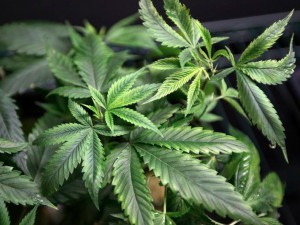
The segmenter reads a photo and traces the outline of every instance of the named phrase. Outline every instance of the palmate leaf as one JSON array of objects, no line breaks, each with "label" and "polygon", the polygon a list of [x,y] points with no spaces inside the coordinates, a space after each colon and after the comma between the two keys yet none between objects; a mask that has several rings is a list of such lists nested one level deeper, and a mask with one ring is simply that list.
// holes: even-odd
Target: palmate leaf
[{"label": "palmate leaf", "polygon": [[134,149],[128,145],[122,151],[114,164],[113,175],[113,179],[112,183],[115,187],[115,192],[118,196],[119,201],[122,203],[122,207],[129,218],[130,224],[143,225],[154,225],[154,213],[153,215],[154,208],[151,201],[150,191],[148,189],[145,177],[143,173],[142,165],[139,160],[138,156]]},{"label": "palmate leaf", "polygon": [[138,112],[128,108],[121,108],[117,109],[114,109],[110,111],[113,114],[122,119],[139,127],[143,127],[144,128],[149,129],[161,135],[161,133],[158,129],[152,122],[151,120],[150,120],[142,114]]},{"label": "palmate leaf", "polygon": [[21,123],[16,112],[17,108],[12,99],[5,94],[5,92],[0,89],[0,137],[13,141],[20,142],[24,142],[23,132],[21,128]]},{"label": "palmate leaf", "polygon": [[19,152],[27,148],[28,146],[28,144],[23,142],[19,142],[11,141],[6,139],[0,138],[0,153],[9,153],[7,154],[15,153]]},{"label": "palmate leaf", "polygon": [[0,161],[0,198],[6,202],[10,202],[16,204],[20,204],[24,205],[27,204],[31,205],[38,204],[47,204],[47,202],[40,196],[38,188],[36,184],[30,180],[30,178],[13,169],[12,167],[5,166]]},{"label": "palmate leaf", "polygon": [[250,44],[245,50],[242,54],[238,62],[239,65],[246,63],[260,56],[267,50],[272,47],[282,34],[291,17],[293,13],[293,10],[287,17],[282,20],[280,20],[272,25],[263,32],[260,36],[250,43]]},{"label": "palmate leaf", "polygon": [[10,219],[8,210],[6,206],[6,205],[2,199],[0,199],[0,224],[3,225],[10,225]]},{"label": "palmate leaf", "polygon": [[164,7],[166,11],[167,16],[171,19],[183,34],[188,43],[192,46],[195,47],[198,41],[194,37],[194,32],[198,31],[194,31],[193,22],[193,21],[190,15],[189,9],[187,9],[185,5],[181,4],[178,0],[165,0],[164,3]]},{"label": "palmate leaf", "polygon": [[241,101],[249,117],[252,121],[262,132],[269,140],[272,144],[276,144],[276,143],[280,146],[282,150],[286,160],[288,161],[286,150],[284,129],[280,120],[274,107],[263,91],[256,86],[247,76],[239,72],[238,73],[237,80],[239,93]]},{"label": "palmate leaf", "polygon": [[35,224],[36,214],[36,213],[38,206],[35,206],[22,220],[19,225],[33,225]]},{"label": "palmate leaf", "polygon": [[62,87],[59,87],[55,89],[48,94],[48,96],[53,95],[58,95],[64,97],[66,97],[72,99],[81,99],[90,98],[90,93],[87,88],[76,87],[72,86],[66,86]]},{"label": "palmate leaf", "polygon": [[81,87],[85,87],[85,85],[76,71],[76,70],[71,59],[65,55],[59,52],[54,49],[49,49],[47,53],[47,61],[50,68],[55,77],[67,83],[68,84],[70,84]]},{"label": "palmate leaf", "polygon": [[153,37],[164,45],[171,47],[189,47],[190,45],[187,41],[168,25],[158,13],[153,4],[151,0],[140,0],[139,4],[140,8],[139,13],[140,11],[141,18],[144,22],[144,24],[149,30]]},{"label": "palmate leaf", "polygon": [[109,59],[113,54],[112,50],[108,48],[97,34],[89,33],[80,41],[79,45],[76,49],[77,53],[75,57],[75,63],[79,69],[79,73],[87,85],[90,85],[99,90],[101,86],[99,82],[103,79],[106,73],[106,66]]},{"label": "palmate leaf", "polygon": [[248,63],[241,66],[241,68],[242,72],[248,75],[254,80],[261,83],[266,84],[271,84],[273,85],[280,84],[288,79],[293,74],[295,66],[296,59],[295,58],[295,53],[293,50],[292,45],[292,41],[291,39],[290,49],[288,54],[282,59],[280,61],[272,60],[253,62]]},{"label": "palmate leaf", "polygon": [[58,187],[62,185],[64,181],[68,179],[69,176],[79,164],[86,153],[88,151],[91,144],[91,140],[90,135],[93,134],[91,130],[85,130],[87,131],[73,135],[71,140],[70,139],[59,148],[52,157],[49,161],[45,168],[45,170],[42,179],[42,183],[43,193],[50,194],[54,192]]},{"label": "palmate leaf", "polygon": [[219,154],[221,153],[230,154],[233,152],[239,153],[247,151],[249,149],[243,143],[237,140],[233,137],[224,134],[211,131],[200,128],[182,127],[174,128],[159,129],[164,136],[160,136],[153,132],[145,131],[135,140],[136,142],[143,143],[160,146],[166,148],[180,150],[186,152],[192,152],[197,154],[201,153],[206,154]]},{"label": "palmate leaf", "polygon": [[243,200],[241,195],[234,191],[234,187],[230,184],[225,182],[225,178],[217,175],[216,172],[201,164],[197,159],[193,159],[191,156],[167,149],[148,145],[136,144],[134,146],[139,153],[143,158],[145,163],[148,164],[149,169],[153,171],[156,176],[160,177],[161,182],[165,185],[168,185],[174,192],[178,192],[184,199],[197,205],[201,204],[209,211],[216,211],[219,215],[223,216],[227,215],[234,219],[242,221],[247,224],[262,224],[258,219],[249,206]]},{"label": "palmate leaf", "polygon": [[45,88],[47,89],[47,84],[55,83],[54,82],[54,78],[49,68],[48,67],[47,62],[45,58],[40,58],[36,60],[35,60],[31,63],[25,67],[14,72],[8,76],[0,83],[0,87],[6,94],[11,95],[24,93],[26,90],[38,87]]},{"label": "palmate leaf", "polygon": [[101,188],[104,174],[103,172],[104,162],[104,150],[101,142],[96,132],[93,132],[89,134],[88,138],[90,138],[91,139],[87,142],[91,144],[87,147],[89,148],[85,153],[83,157],[83,163],[82,161],[83,169],[83,179],[92,199],[94,203],[97,208],[99,207],[99,189]]},{"label": "palmate leaf", "polygon": [[166,78],[166,79],[163,83],[158,90],[158,91],[155,96],[154,96],[145,102],[144,104],[164,97],[171,93],[176,91],[190,80],[199,73],[201,72],[202,68],[185,68],[185,69],[178,71]]}]

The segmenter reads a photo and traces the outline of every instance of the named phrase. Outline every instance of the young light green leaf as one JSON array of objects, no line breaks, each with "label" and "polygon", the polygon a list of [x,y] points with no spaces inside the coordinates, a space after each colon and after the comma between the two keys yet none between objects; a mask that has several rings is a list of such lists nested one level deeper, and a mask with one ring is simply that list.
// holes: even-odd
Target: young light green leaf
[{"label": "young light green leaf", "polygon": [[59,52],[54,49],[49,49],[47,53],[47,61],[50,68],[55,77],[69,84],[70,84],[81,87],[85,87],[85,85],[76,71],[76,70],[71,59],[65,55]]},{"label": "young light green leaf", "polygon": [[143,127],[144,128],[149,129],[161,135],[161,133],[158,129],[153,123],[153,122],[146,117],[144,115],[133,110],[128,108],[121,108],[119,109],[114,109],[110,111],[112,113],[118,117],[122,119],[139,127]]},{"label": "young light green leaf", "polygon": [[139,13],[140,11],[141,18],[144,22],[144,25],[148,28],[150,32],[156,40],[160,42],[164,45],[171,47],[188,47],[191,45],[174,30],[168,25],[158,13],[153,4],[151,0],[140,0],[139,4],[140,8]]},{"label": "young light green leaf", "polygon": [[0,200],[0,224],[3,225],[10,225],[10,219],[8,210],[4,201],[2,200]]},{"label": "young light green leaf", "polygon": [[178,57],[179,57],[180,65],[182,69],[185,67],[186,63],[188,63],[193,57],[192,53],[190,52],[193,51],[189,48],[185,49],[182,51],[181,52]]},{"label": "young light green leaf", "polygon": [[58,95],[64,97],[66,97],[72,99],[83,99],[90,98],[91,96],[91,95],[87,88],[76,87],[72,86],[65,86],[63,87],[59,87],[55,89],[48,94],[48,96],[53,95]]},{"label": "young light green leaf", "polygon": [[113,83],[108,92],[107,98],[107,102],[108,108],[117,98],[125,93],[130,90],[130,89],[134,84],[138,76],[139,76],[145,73],[145,69],[143,68],[139,70],[120,79]]},{"label": "young light green leaf", "polygon": [[292,44],[292,39],[291,41],[290,48],[289,52],[284,58],[279,61],[275,60],[260,61],[256,62],[252,62],[245,64],[241,66],[241,69],[244,73],[248,75],[254,80],[261,83],[265,84],[269,84],[273,85],[280,84],[288,79],[293,73],[294,72],[296,59],[295,58],[295,52],[293,51]]},{"label": "young light green leaf", "polygon": [[234,219],[242,221],[247,224],[255,224],[260,225],[262,224],[255,215],[239,193],[235,192],[233,186],[225,181],[225,178],[216,174],[216,171],[214,171],[201,164],[198,160],[193,158],[189,155],[183,154],[177,151],[152,146],[148,145],[136,144],[134,146],[143,159],[148,166],[161,181],[164,185],[168,185],[174,192],[178,192],[184,199],[197,205],[201,204],[209,211],[214,211],[223,217],[227,215]]},{"label": "young light green leaf", "polygon": [[167,16],[170,18],[179,29],[189,44],[193,47],[195,47],[197,43],[194,42],[194,34],[193,23],[192,19],[190,15],[189,9],[186,8],[186,6],[180,3],[179,0],[165,0],[164,3],[164,7],[166,11]]},{"label": "young light green leaf", "polygon": [[143,173],[142,165],[137,154],[134,149],[128,145],[122,151],[117,159],[114,164],[113,175],[113,179],[112,183],[115,187],[115,192],[118,196],[119,201],[122,203],[122,208],[124,209],[125,213],[129,217],[129,221],[133,224],[140,225],[154,225],[154,213],[153,215],[154,209],[151,200],[150,192],[147,186],[147,182]]},{"label": "young light green leaf", "polygon": [[198,28],[197,33],[198,31],[201,35],[201,39],[202,38],[204,43],[209,57],[211,58],[212,50],[212,38],[210,32],[198,21],[196,21],[196,24]]},{"label": "young light green leaf", "polygon": [[239,65],[246,63],[260,56],[267,50],[273,46],[275,42],[279,39],[283,32],[291,17],[292,17],[293,12],[294,11],[290,12],[288,16],[282,20],[280,20],[272,25],[263,32],[260,36],[250,43],[250,44],[245,50],[242,54],[238,62]]},{"label": "young light green leaf", "polygon": [[248,151],[248,148],[241,142],[235,139],[234,137],[226,135],[222,133],[215,132],[208,130],[204,130],[201,128],[181,127],[183,126],[175,128],[168,128],[160,130],[163,135],[164,136],[160,136],[155,133],[147,131],[141,133],[139,137],[135,140],[136,142],[149,144],[187,152],[192,152],[196,154],[202,153],[205,154],[218,154],[222,153],[226,154],[230,154],[233,152],[239,153]]},{"label": "young light green leaf", "polygon": [[110,111],[106,111],[105,114],[105,121],[107,125],[110,129],[113,134],[114,132],[114,121],[113,116]]},{"label": "young light green leaf", "polygon": [[186,114],[188,114],[191,109],[196,101],[198,100],[201,89],[201,74],[199,73],[191,84],[188,91],[187,99],[187,103]]},{"label": "young light green leaf", "polygon": [[36,214],[36,213],[38,206],[35,206],[22,220],[19,225],[33,225],[35,224]]},{"label": "young light green leaf", "polygon": [[231,68],[227,68],[223,70],[222,70],[218,73],[213,76],[212,76],[211,80],[213,81],[213,80],[217,81],[221,80],[225,78],[234,72],[235,70],[234,68],[230,67]]},{"label": "young light green leaf", "polygon": [[166,96],[171,93],[176,91],[190,80],[199,73],[200,73],[202,69],[200,68],[185,68],[185,69],[178,71],[166,78],[166,79],[160,87],[158,91],[155,96],[154,96],[145,102],[144,104],[148,103],[152,101],[157,100]]},{"label": "young light green leaf", "polygon": [[80,105],[75,102],[71,100],[69,100],[68,106],[70,111],[76,120],[77,120],[81,123],[86,126],[93,126],[91,118],[85,110]]},{"label": "young light green leaf", "polygon": [[92,97],[95,102],[100,106],[105,109],[106,107],[106,102],[103,95],[102,96],[101,92],[91,86],[89,86],[89,90]]},{"label": "young light green leaf", "polygon": [[160,84],[145,84],[147,85],[140,86],[132,89],[118,96],[114,101],[110,103],[109,108],[110,109],[112,109],[126,106],[139,102],[143,100],[152,94],[159,88]]},{"label": "young light green leaf", "polygon": [[19,152],[27,148],[28,147],[28,143],[22,142],[17,142],[9,140],[2,138],[0,138],[0,153],[9,153],[7,154],[15,153]]},{"label": "young light green leaf", "polygon": [[83,157],[83,161],[82,163],[83,167],[82,172],[83,170],[83,179],[91,197],[96,207],[99,209],[99,191],[102,186],[103,179],[104,173],[103,174],[104,166],[104,150],[101,142],[96,132],[91,132],[87,137],[91,139],[87,142],[90,143],[90,144]]},{"label": "young light green leaf", "polygon": [[160,59],[153,63],[148,66],[150,69],[159,70],[177,70],[181,68],[180,61],[179,62],[178,58],[166,58],[164,59]]},{"label": "young light green leaf", "polygon": [[108,126],[102,125],[95,125],[93,128],[95,132],[96,132],[101,135],[111,137],[121,136],[129,133],[133,130],[131,129],[133,128],[127,127],[122,126],[114,125],[114,132],[112,132],[110,128]]},{"label": "young light green leaf", "polygon": [[240,96],[241,101],[249,117],[252,121],[262,132],[270,141],[273,144],[277,143],[281,148],[286,160],[288,161],[286,150],[285,141],[285,136],[284,129],[277,113],[272,104],[263,91],[256,86],[247,76],[239,72],[237,78],[238,84],[238,88]]}]

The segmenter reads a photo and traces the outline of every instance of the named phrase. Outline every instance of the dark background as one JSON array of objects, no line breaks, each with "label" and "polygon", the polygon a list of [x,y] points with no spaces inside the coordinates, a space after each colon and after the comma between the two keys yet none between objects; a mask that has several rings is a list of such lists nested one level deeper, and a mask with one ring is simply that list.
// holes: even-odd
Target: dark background
[{"label": "dark background", "polygon": [[[262,161],[261,167],[264,175],[270,171],[276,171],[286,184],[286,195],[284,205],[280,212],[283,225],[295,225],[300,224],[300,114],[300,70],[296,69],[295,73],[291,79],[283,85],[269,88],[264,87],[264,90],[270,98],[278,112],[286,129],[287,139],[287,147],[291,164],[286,164],[279,149],[271,150],[268,142],[255,128],[251,127],[224,105],[219,106],[217,111],[235,125],[247,133],[256,144],[260,150]],[[232,40],[226,43],[238,56],[251,40],[261,33],[264,28],[284,16],[293,9],[300,10],[300,0],[222,0],[182,0],[190,9],[193,16],[206,24],[208,28],[218,35],[223,34],[230,36]],[[88,20],[92,24],[99,28],[103,26],[108,27],[123,18],[138,11],[138,0],[132,0],[86,0],[82,1],[78,0],[0,0],[0,25],[10,22],[28,20],[44,20],[62,22],[68,21],[75,25],[81,25],[84,20]],[[295,32],[295,48],[299,69],[300,53],[300,11],[296,11],[291,24],[287,29],[286,33],[274,47],[266,57],[279,58],[286,54],[290,35]],[[162,0],[153,1],[160,11],[162,8]],[[220,129],[226,129],[227,124],[225,122],[218,125]]]}]

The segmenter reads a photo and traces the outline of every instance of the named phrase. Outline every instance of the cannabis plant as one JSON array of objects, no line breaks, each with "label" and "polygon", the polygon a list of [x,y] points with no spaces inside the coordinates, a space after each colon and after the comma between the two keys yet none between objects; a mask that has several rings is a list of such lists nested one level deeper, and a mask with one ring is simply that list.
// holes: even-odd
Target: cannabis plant
[{"label": "cannabis plant", "polygon": [[[293,13],[267,28],[261,35],[251,42],[239,57],[235,56],[228,47],[217,49],[215,44],[224,41],[228,37],[215,37],[197,20],[192,18],[187,7],[176,0],[164,0],[165,13],[173,24],[169,25],[157,11],[151,0],[140,0],[140,17],[143,21],[144,27],[132,24],[138,19],[136,15],[122,20],[107,31],[103,27],[99,32],[88,23],[83,27],[46,23],[32,23],[10,24],[1,27],[0,43],[7,55],[1,59],[3,80],[0,85],[0,160],[0,225],[10,225],[10,220],[5,203],[36,206],[20,224],[33,225],[37,207],[82,207],[80,200],[88,210],[83,216],[84,222],[65,220],[62,224],[121,224],[151,225],[170,224],[279,224],[277,210],[281,205],[284,190],[281,181],[274,172],[261,179],[260,174],[260,158],[255,146],[247,136],[231,126],[225,134],[213,130],[212,122],[219,120],[220,116],[214,114],[214,109],[220,101],[226,101],[243,118],[245,123],[252,123],[264,134],[273,147],[279,146],[287,162],[284,128],[270,100],[257,84],[270,85],[281,84],[291,76],[295,67],[295,55],[292,47],[293,37],[287,54],[282,60],[260,60],[259,57],[275,44],[282,34]],[[39,105],[46,113],[34,123],[30,122],[23,133],[12,95],[23,94],[19,99],[31,93],[39,94]],[[155,205],[152,199],[157,189],[150,189],[148,180],[156,176],[163,190],[162,207]],[[218,68],[219,61],[229,61],[230,68]],[[228,85],[233,76],[237,81],[237,87]],[[85,198],[88,194],[94,206]],[[32,111],[25,107],[22,111]],[[117,206],[112,211],[111,204]],[[105,221],[101,219],[108,214]]]}]

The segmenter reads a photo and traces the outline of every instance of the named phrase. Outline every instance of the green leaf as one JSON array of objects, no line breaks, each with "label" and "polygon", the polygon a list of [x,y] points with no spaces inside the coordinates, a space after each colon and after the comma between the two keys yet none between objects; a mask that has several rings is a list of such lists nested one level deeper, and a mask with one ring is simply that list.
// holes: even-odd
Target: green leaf
[{"label": "green leaf", "polygon": [[206,166],[201,164],[197,159],[194,159],[190,156],[179,152],[147,145],[143,145],[139,144],[134,146],[143,158],[145,163],[148,164],[149,169],[154,171],[154,174],[159,177],[163,185],[168,185],[174,192],[178,192],[187,201],[198,205],[202,204],[208,211],[214,211],[223,217],[227,215],[234,219],[242,221],[247,224],[262,224],[258,219],[249,206],[243,200],[241,195],[234,191],[234,187],[230,184],[225,182],[225,178],[217,175],[217,172],[207,168]]},{"label": "green leaf", "polygon": [[199,32],[201,36],[201,37],[203,40],[205,46],[208,53],[208,55],[211,59],[212,49],[212,38],[210,33],[199,21],[195,21],[198,29],[197,32]]},{"label": "green leaf", "polygon": [[221,71],[213,76],[212,76],[211,80],[213,81],[214,80],[218,81],[223,79],[228,76],[235,71],[235,69],[231,67],[229,68],[227,68]]},{"label": "green leaf", "polygon": [[179,57],[180,64],[181,68],[184,68],[187,63],[192,60],[193,56],[191,52],[192,50],[190,48],[186,48],[188,49],[185,49],[182,51],[181,52],[178,57]]},{"label": "green leaf", "polygon": [[85,130],[85,132],[82,132],[75,135],[65,143],[55,152],[53,156],[49,161],[46,167],[45,166],[45,171],[42,178],[42,182],[43,192],[46,194],[50,194],[54,192],[60,186],[64,183],[64,180],[67,180],[70,174],[72,174],[74,170],[78,165],[80,163],[86,152],[89,148],[91,144],[90,139],[91,141],[90,135],[94,134],[89,130]]},{"label": "green leaf", "polygon": [[238,73],[237,79],[238,83],[238,88],[240,96],[241,101],[249,117],[252,121],[262,132],[269,140],[273,144],[277,143],[281,148],[286,159],[288,161],[286,150],[284,129],[280,120],[274,107],[263,91],[256,86],[248,77],[241,73]]},{"label": "green leaf", "polygon": [[8,50],[26,54],[31,55],[46,55],[46,46],[50,46],[56,49],[64,50],[68,50],[68,45],[63,38],[68,37],[68,33],[65,25],[60,24],[56,23],[23,23],[11,23],[0,27],[0,34],[1,32],[0,42]]},{"label": "green leaf", "polygon": [[123,94],[116,97],[114,101],[109,105],[109,109],[112,109],[126,106],[131,105],[135,103],[139,102],[143,100],[152,94],[159,88],[160,84],[145,84],[147,85],[140,86],[132,89],[126,92],[123,92]]},{"label": "green leaf", "polygon": [[132,128],[128,127],[121,126],[115,125],[114,126],[114,132],[112,132],[108,126],[102,125],[95,125],[93,128],[95,132],[96,132],[101,135],[111,137],[121,136],[127,134],[132,131]]},{"label": "green leaf", "polygon": [[146,117],[144,115],[133,110],[128,108],[122,108],[118,109],[114,109],[110,111],[112,113],[118,117],[122,119],[139,127],[143,127],[144,128],[149,129],[159,134],[161,134],[161,133],[158,129],[153,123],[153,122]]},{"label": "green leaf", "polygon": [[98,35],[89,33],[79,44],[77,48],[77,53],[75,57],[75,63],[79,69],[79,73],[87,85],[90,85],[99,90],[101,87],[99,82],[103,79],[106,74],[106,69],[107,63],[109,59],[113,54],[112,50],[107,47]]},{"label": "green leaf", "polygon": [[108,92],[107,99],[107,103],[108,107],[116,101],[119,97],[125,93],[130,90],[130,89],[134,84],[138,76],[139,76],[145,73],[145,69],[143,68],[136,72],[128,75],[118,80],[114,83],[113,83]]},{"label": "green leaf", "polygon": [[292,45],[292,41],[291,41],[289,53],[282,59],[280,61],[272,60],[253,62],[251,62],[241,66],[241,70],[246,74],[250,76],[252,79],[258,82],[265,84],[271,84],[273,85],[280,84],[287,80],[293,73],[294,72],[296,59],[295,58],[295,53],[293,50]]},{"label": "green leaf", "polygon": [[82,172],[83,170],[83,179],[93,201],[96,207],[99,209],[99,191],[102,185],[103,178],[104,174],[103,172],[104,162],[104,150],[101,142],[96,132],[92,132],[88,137],[91,139],[87,142],[91,144],[87,147],[89,148],[85,153],[83,157],[83,161],[82,163],[83,167]]},{"label": "green leaf", "polygon": [[164,45],[171,47],[189,47],[190,45],[188,42],[169,26],[158,13],[153,4],[151,0],[140,0],[139,4],[140,8],[139,13],[140,11],[141,18],[144,22],[144,24],[149,30],[149,31],[156,40]]},{"label": "green leaf", "polygon": [[86,126],[93,126],[91,118],[87,112],[81,106],[75,102],[71,100],[69,100],[68,106],[70,111],[76,120],[77,120],[81,123]]},{"label": "green leaf", "polygon": [[1,138],[0,139],[0,153],[9,153],[7,154],[15,153],[19,152],[27,148],[28,144],[23,142],[17,142]]},{"label": "green leaf", "polygon": [[35,223],[36,213],[38,206],[35,206],[22,220],[19,225],[34,225]]},{"label": "green leaf", "polygon": [[76,71],[76,70],[71,59],[65,55],[59,52],[54,49],[49,49],[47,53],[47,61],[50,68],[55,77],[67,83],[67,84],[71,84],[76,86],[85,87],[85,86],[80,77]]},{"label": "green leaf", "polygon": [[192,152],[197,154],[201,153],[208,154],[219,154],[221,153],[230,154],[233,152],[239,153],[247,151],[249,149],[243,143],[237,140],[233,137],[224,134],[202,129],[203,128],[179,127],[177,128],[173,128],[159,129],[164,136],[160,136],[155,133],[147,131],[142,133],[139,138],[137,138],[136,142],[144,143],[178,150],[188,152]]},{"label": "green leaf", "polygon": [[29,89],[32,89],[37,87],[46,88],[47,88],[47,84],[52,83],[54,83],[54,79],[52,74],[49,68],[48,67],[47,62],[45,58],[41,58],[36,60],[25,67],[21,69],[14,72],[5,78],[0,84],[0,88],[4,90],[7,95],[13,95],[19,93],[19,94],[23,93]]},{"label": "green leaf", "polygon": [[143,173],[142,165],[136,152],[128,144],[127,148],[123,149],[119,156],[114,164],[113,175],[113,179],[112,183],[115,187],[114,189],[116,194],[118,195],[118,199],[122,204],[122,208],[124,209],[125,213],[129,217],[129,221],[133,224],[140,225],[154,225],[154,213],[153,215],[154,208],[151,201],[150,191],[149,191],[145,177]]},{"label": "green leaf", "polygon": [[19,142],[24,142],[23,132],[21,128],[21,123],[16,112],[17,108],[18,109],[13,100],[5,94],[5,92],[0,89],[0,137],[2,137],[9,140]]},{"label": "green leaf", "polygon": [[47,146],[59,144],[63,143],[80,133],[85,133],[89,128],[89,127],[74,123],[67,123],[69,124],[65,124],[59,125],[53,128],[49,129],[38,136],[38,137],[34,142],[34,144]]},{"label": "green leaf", "polygon": [[194,47],[196,46],[197,42],[194,42],[194,34],[193,23],[192,19],[190,15],[189,9],[187,9],[185,5],[181,4],[178,0],[165,0],[164,3],[164,7],[166,11],[167,16],[170,18],[179,29],[189,44]]},{"label": "green leaf", "polygon": [[263,217],[265,218],[260,218],[260,220],[264,223],[262,224],[269,225],[284,225],[277,220],[273,218],[269,217]]},{"label": "green leaf", "polygon": [[198,100],[201,89],[201,74],[198,74],[194,80],[191,84],[188,91],[187,98],[187,105],[186,114],[188,114],[191,109],[196,101]]},{"label": "green leaf", "polygon": [[89,90],[91,95],[93,99],[97,104],[103,108],[106,108],[106,102],[103,95],[102,95],[100,91],[97,90],[91,86],[89,86]]},{"label": "green leaf", "polygon": [[144,103],[145,104],[150,102],[164,97],[171,93],[176,91],[190,80],[196,75],[201,72],[202,69],[200,68],[185,68],[185,69],[178,71],[166,78],[166,79],[160,87],[156,95],[151,98]]},{"label": "green leaf", "polygon": [[106,158],[104,165],[104,175],[103,182],[102,186],[104,187],[108,184],[112,182],[112,180],[113,176],[112,176],[114,165],[116,161],[122,152],[122,151],[128,147],[128,143],[122,143],[118,145],[114,147],[114,148]]},{"label": "green leaf", "polygon": [[290,12],[288,16],[282,20],[280,20],[272,25],[263,32],[262,34],[249,44],[249,46],[245,49],[240,58],[238,62],[239,65],[246,63],[260,56],[267,50],[273,46],[275,42],[279,39],[283,32],[291,17],[293,13],[293,12],[294,11]]},{"label": "green leaf", "polygon": [[248,204],[252,207],[254,211],[264,213],[272,212],[273,208],[277,208],[281,207],[282,202],[284,194],[284,188],[277,174],[273,173],[271,173],[267,175],[267,176],[260,185],[252,194],[247,200]]},{"label": "green leaf", "polygon": [[259,185],[260,181],[260,159],[259,154],[255,146],[249,138],[249,137],[239,131],[235,129],[231,128],[229,132],[239,140],[246,144],[249,151],[238,156],[233,156],[240,159],[236,169],[235,170],[235,186],[238,192],[242,194],[246,200],[247,200],[254,190]]},{"label": "green leaf", "polygon": [[38,188],[36,184],[30,180],[30,178],[24,175],[21,175],[21,172],[15,170],[11,167],[5,166],[0,161],[0,195],[1,199],[7,202],[15,204],[20,204],[24,205],[27,204],[32,205],[36,204],[43,203],[44,199],[40,196]]},{"label": "green leaf", "polygon": [[111,112],[107,111],[105,113],[105,121],[107,125],[110,129],[112,132],[113,134],[114,132],[114,123],[113,114],[112,116]]},{"label": "green leaf", "polygon": [[166,59],[161,59],[149,65],[150,69],[161,70],[177,70],[181,68],[181,65],[179,60],[177,59],[179,58],[164,58]]},{"label": "green leaf", "polygon": [[89,91],[85,88],[70,86],[66,86],[62,87],[59,87],[55,89],[48,94],[48,96],[53,95],[58,95],[64,97],[66,97],[72,99],[81,99],[90,98],[91,96]]},{"label": "green leaf", "polygon": [[0,224],[3,225],[10,225],[10,219],[8,210],[4,202],[5,201],[0,200]]},{"label": "green leaf", "polygon": [[179,106],[177,105],[167,105],[167,106],[160,108],[151,112],[148,116],[149,119],[156,125],[160,125],[166,122],[179,110]]},{"label": "green leaf", "polygon": [[232,98],[226,97],[222,98],[234,108],[234,109],[248,120],[248,116],[246,114],[238,101]]}]

